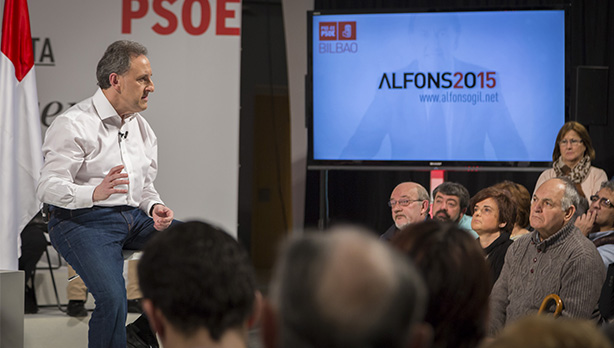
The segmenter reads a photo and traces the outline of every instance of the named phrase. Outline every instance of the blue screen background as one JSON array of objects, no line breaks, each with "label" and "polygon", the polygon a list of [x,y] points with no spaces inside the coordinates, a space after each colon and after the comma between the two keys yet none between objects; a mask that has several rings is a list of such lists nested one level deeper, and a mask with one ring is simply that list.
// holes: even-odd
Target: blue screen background
[{"label": "blue screen background", "polygon": [[[313,152],[315,160],[411,160],[510,161],[550,161],[557,132],[564,123],[565,107],[565,38],[564,11],[529,11],[326,15],[313,16]],[[470,106],[466,103],[448,103],[444,105],[447,129],[443,130],[437,126],[411,127],[420,118],[428,118],[435,111],[419,111],[425,108],[411,92],[395,90],[377,90],[383,73],[415,72],[423,69],[412,69],[412,63],[423,58],[411,34],[421,33],[420,23],[458,21],[459,28],[452,53],[458,71],[463,66],[473,66],[480,71],[496,71],[497,89],[456,90],[452,89],[424,90],[426,94],[485,92],[498,92],[501,100],[496,108],[482,105]],[[356,52],[319,53],[319,45],[328,41],[319,41],[319,22],[356,21],[356,41],[329,41],[333,45],[340,43],[355,43]],[[476,118],[470,117],[473,110],[478,110],[492,121],[491,130],[486,137],[454,136],[464,128],[489,128]],[[519,136],[506,139],[508,132],[497,128],[498,117],[510,118]],[[390,118],[388,108],[394,108],[395,120]],[[407,141],[399,140],[401,129]],[[436,146],[438,142],[448,143],[440,149]],[[475,150],[455,152],[460,147]],[[508,150],[502,150],[502,144],[508,144]],[[378,133],[372,136],[364,129]],[[382,104],[386,109],[376,110]],[[407,118],[404,123],[399,117]],[[410,23],[415,23],[410,31]],[[387,96],[396,93],[393,98]]]}]

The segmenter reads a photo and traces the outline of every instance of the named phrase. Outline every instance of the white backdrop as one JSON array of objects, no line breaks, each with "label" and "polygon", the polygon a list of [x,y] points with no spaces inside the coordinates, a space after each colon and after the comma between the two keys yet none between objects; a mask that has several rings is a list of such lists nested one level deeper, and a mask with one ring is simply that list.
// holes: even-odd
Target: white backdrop
[{"label": "white backdrop", "polygon": [[41,114],[50,122],[60,110],[65,110],[72,104],[93,95],[96,89],[95,68],[108,44],[119,39],[137,40],[148,48],[156,91],[150,97],[148,110],[142,113],[157,134],[159,147],[159,170],[155,185],[167,205],[174,210],[176,218],[183,220],[195,218],[204,219],[223,227],[236,237],[237,228],[239,118],[240,44],[241,4],[238,0],[78,0],[28,0],[35,51],[36,73]]}]

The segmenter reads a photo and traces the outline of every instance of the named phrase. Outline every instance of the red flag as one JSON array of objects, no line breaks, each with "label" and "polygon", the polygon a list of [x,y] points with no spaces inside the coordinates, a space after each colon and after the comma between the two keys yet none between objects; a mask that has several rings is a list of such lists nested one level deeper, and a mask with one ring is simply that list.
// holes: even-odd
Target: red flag
[{"label": "red flag", "polygon": [[34,58],[27,3],[27,0],[5,0],[0,48],[0,218],[0,269],[16,270],[18,265],[20,233],[23,228],[39,210],[40,204],[34,195],[42,164],[42,142],[34,66]]}]

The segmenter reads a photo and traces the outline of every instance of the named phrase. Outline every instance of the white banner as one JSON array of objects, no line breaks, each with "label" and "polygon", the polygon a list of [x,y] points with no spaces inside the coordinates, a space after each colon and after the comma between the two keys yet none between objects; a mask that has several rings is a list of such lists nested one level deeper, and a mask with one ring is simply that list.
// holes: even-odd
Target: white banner
[{"label": "white banner", "polygon": [[105,1],[83,0],[62,0],[54,1],[30,0],[29,5],[42,124],[48,124],[59,114],[73,104],[93,95],[97,87],[95,73],[97,63],[107,46],[115,40],[126,39],[140,42],[148,48],[156,91],[150,97],[148,109],[142,113],[157,134],[159,149],[159,170],[155,185],[162,198],[180,220],[204,219],[221,226],[236,236],[237,228],[239,119],[240,41],[241,7],[240,0],[119,0]]}]

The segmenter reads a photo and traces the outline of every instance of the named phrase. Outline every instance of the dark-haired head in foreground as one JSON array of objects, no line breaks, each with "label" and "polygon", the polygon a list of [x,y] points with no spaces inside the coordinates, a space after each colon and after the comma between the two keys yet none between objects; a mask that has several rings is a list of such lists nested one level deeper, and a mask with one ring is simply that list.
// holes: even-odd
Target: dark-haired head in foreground
[{"label": "dark-haired head in foreground", "polygon": [[433,348],[444,347],[474,347],[485,336],[488,299],[490,289],[489,270],[479,243],[454,223],[430,220],[408,226],[392,239],[392,245],[407,254],[423,275],[428,291],[429,299],[425,321],[433,327],[434,337]]},{"label": "dark-haired head in foreground", "polygon": [[146,246],[138,267],[139,280],[143,298],[143,307],[152,325],[157,332],[164,347],[180,347],[215,342],[216,346],[246,346],[247,324],[254,306],[256,290],[254,273],[245,251],[238,242],[224,231],[203,222],[194,221],[176,225],[167,230],[158,233]]},{"label": "dark-haired head in foreground", "polygon": [[263,336],[266,347],[293,348],[373,348],[377,347],[398,348],[421,344],[430,331],[423,329],[422,322],[426,293],[422,279],[413,266],[398,253],[369,233],[351,227],[335,228],[325,233],[312,232],[290,240],[283,248],[271,286],[270,293],[271,307],[266,307],[263,317]]}]

